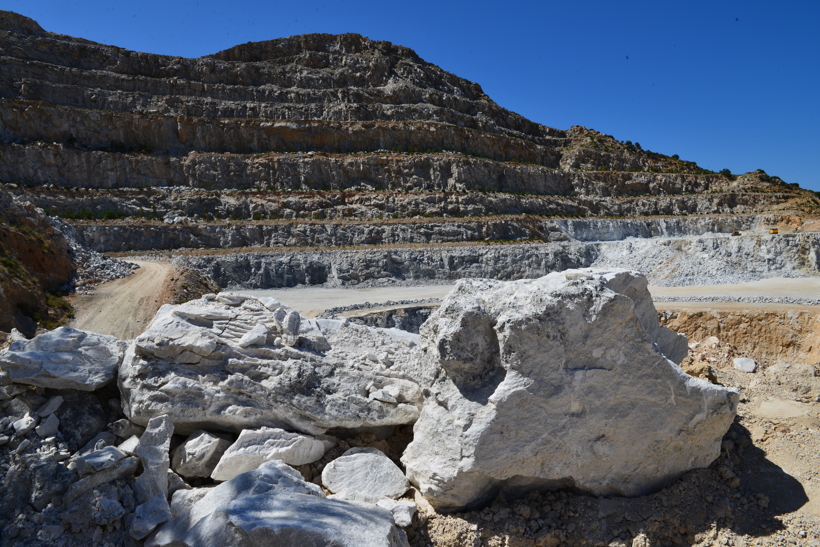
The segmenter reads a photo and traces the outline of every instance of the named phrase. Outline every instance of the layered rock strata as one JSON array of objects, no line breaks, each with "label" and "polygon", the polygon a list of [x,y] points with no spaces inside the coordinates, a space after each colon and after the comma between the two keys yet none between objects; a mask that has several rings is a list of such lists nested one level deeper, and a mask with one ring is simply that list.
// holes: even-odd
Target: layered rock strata
[{"label": "layered rock strata", "polygon": [[546,245],[536,244],[466,247],[404,248],[355,251],[341,251],[245,253],[182,257],[179,262],[212,278],[221,286],[260,289],[290,287],[301,285],[324,285],[329,287],[386,285],[409,282],[447,282],[467,278],[488,278],[505,280],[536,278],[551,272],[583,267],[609,267],[632,268],[644,272],[654,285],[695,285],[750,281],[773,277],[798,277],[816,275],[820,269],[820,234],[807,233],[738,237],[725,236],[706,238],[632,239],[610,242],[556,242]]},{"label": "layered rock strata", "polygon": [[570,270],[531,281],[505,282],[482,280],[460,282],[422,327],[418,376],[429,393],[414,429],[414,438],[402,458],[410,479],[431,503],[446,511],[481,502],[501,488],[574,487],[599,495],[638,495],[666,484],[691,468],[707,466],[719,455],[722,437],[734,418],[739,392],[688,376],[670,358],[680,360],[687,354],[686,339],[659,326],[644,277],[625,271]]},{"label": "layered rock strata", "polygon": [[658,237],[709,236],[716,234],[728,234],[734,231],[760,230],[767,216],[761,215],[746,216],[645,219],[577,219],[555,220],[520,215],[512,218],[484,219],[457,219],[375,220],[368,222],[361,220],[300,222],[208,223],[193,222],[184,218],[173,224],[157,223],[87,223],[75,225],[72,233],[85,246],[100,252],[121,252],[186,248],[299,247],[339,247],[355,245],[382,245],[532,240],[550,242],[567,240],[584,241],[616,241],[632,237],[645,238]]}]

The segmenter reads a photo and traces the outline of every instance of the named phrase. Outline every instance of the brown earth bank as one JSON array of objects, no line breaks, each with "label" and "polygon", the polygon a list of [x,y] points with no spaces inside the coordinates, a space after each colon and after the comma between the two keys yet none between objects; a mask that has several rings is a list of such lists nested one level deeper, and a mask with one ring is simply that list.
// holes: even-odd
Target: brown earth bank
[{"label": "brown earth bank", "polygon": [[50,225],[46,216],[33,205],[15,201],[12,196],[0,189],[0,331],[9,332],[13,327],[31,336],[37,328],[37,323],[53,326],[65,315],[70,313],[70,308],[58,295],[62,287],[68,284],[76,268],[70,255],[70,248],[63,234]]},{"label": "brown earth bank", "polygon": [[742,351],[773,362],[783,362],[799,364],[820,364],[820,306],[803,306],[783,304],[698,304],[658,303],[659,317],[662,325],[678,332],[686,334],[690,341],[701,341],[713,335]]}]

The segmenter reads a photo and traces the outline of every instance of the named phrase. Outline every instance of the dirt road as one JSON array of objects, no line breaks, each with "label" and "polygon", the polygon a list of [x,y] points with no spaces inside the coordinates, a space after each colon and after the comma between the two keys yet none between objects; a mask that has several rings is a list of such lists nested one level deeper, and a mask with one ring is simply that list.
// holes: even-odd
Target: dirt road
[{"label": "dirt road", "polygon": [[161,297],[166,281],[172,270],[172,265],[168,262],[132,261],[140,266],[132,276],[102,284],[91,295],[78,295],[73,300],[76,316],[68,325],[72,327],[102,334],[112,335],[122,339],[133,338],[143,332],[162,303]]}]

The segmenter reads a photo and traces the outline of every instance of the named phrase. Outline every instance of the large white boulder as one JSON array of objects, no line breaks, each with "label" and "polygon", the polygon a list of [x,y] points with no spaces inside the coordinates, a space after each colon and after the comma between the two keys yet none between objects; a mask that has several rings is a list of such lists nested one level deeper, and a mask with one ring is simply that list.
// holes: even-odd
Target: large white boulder
[{"label": "large white boulder", "polygon": [[146,547],[173,545],[193,547],[240,547],[330,545],[341,547],[408,547],[406,536],[393,525],[391,512],[374,505],[326,498],[317,485],[305,482],[299,473],[282,462],[276,460],[265,463],[257,469],[240,475],[211,489],[186,509],[182,504],[182,514],[162,525],[145,542]]},{"label": "large white boulder", "polygon": [[409,480],[440,510],[454,510],[482,501],[501,488],[516,489],[570,486],[599,495],[639,495],[664,485],[689,469],[708,466],[719,454],[721,439],[736,414],[738,392],[687,375],[668,356],[680,359],[686,354],[686,339],[659,327],[643,275],[626,271],[575,270],[550,274],[539,279],[504,282],[485,280],[461,280],[422,328],[420,350],[414,373],[428,390],[421,415],[414,427],[414,438],[402,458]]},{"label": "large white boulder", "polygon": [[[352,429],[412,423],[418,417],[422,394],[416,383],[383,363],[371,363],[363,355],[374,351],[390,353],[395,362],[408,360],[412,344],[405,339],[415,336],[388,330],[346,325],[338,321],[309,320],[271,299],[259,299],[238,295],[207,295],[201,299],[177,306],[165,305],[158,312],[148,329],[129,346],[119,372],[119,382],[125,414],[134,422],[143,425],[152,417],[166,413],[173,422],[177,433],[188,434],[200,429],[239,431],[266,426],[294,430],[310,434],[320,434],[331,428]],[[390,402],[369,397],[370,393],[385,388],[400,395]]]},{"label": "large white boulder", "polygon": [[254,430],[244,430],[236,441],[224,453],[210,476],[215,480],[222,481],[229,480],[242,473],[256,469],[264,462],[274,460],[279,460],[289,465],[305,465],[319,460],[325,454],[325,447],[322,441],[306,435],[290,432],[277,428],[264,427]]},{"label": "large white boulder", "polygon": [[61,327],[27,340],[16,341],[6,350],[0,351],[0,369],[5,370],[13,382],[46,388],[94,391],[114,379],[126,348],[126,343],[114,337],[83,331],[68,327]]}]

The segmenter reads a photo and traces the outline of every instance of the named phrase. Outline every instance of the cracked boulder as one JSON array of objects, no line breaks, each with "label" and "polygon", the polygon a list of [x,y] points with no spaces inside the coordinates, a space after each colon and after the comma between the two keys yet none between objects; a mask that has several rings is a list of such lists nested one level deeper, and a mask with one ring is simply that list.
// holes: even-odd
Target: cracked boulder
[{"label": "cracked boulder", "polygon": [[[177,306],[162,306],[147,330],[130,344],[118,374],[124,412],[131,421],[144,426],[154,416],[169,415],[177,433],[190,434],[200,429],[235,432],[267,426],[319,435],[332,428],[355,429],[412,423],[417,419],[422,398],[418,385],[391,363],[407,361],[417,336],[408,333],[348,325],[340,321],[307,319],[273,299],[232,295],[211,295]],[[386,362],[370,362],[365,355],[377,351],[393,356]],[[371,392],[382,390],[397,394],[389,399],[370,397]]]},{"label": "cracked boulder", "polygon": [[126,343],[112,336],[107,336],[66,327],[60,327],[51,331],[41,334],[30,340],[15,341],[7,350],[0,351],[0,367],[8,373],[10,379],[16,383],[61,390],[70,389],[85,391],[93,391],[113,380],[123,357]]},{"label": "cracked boulder", "polygon": [[420,417],[414,427],[414,438],[402,458],[409,479],[433,505],[442,510],[454,510],[480,503],[500,490],[515,491],[537,488],[572,487],[598,495],[638,496],[663,486],[688,470],[707,466],[719,455],[721,439],[736,415],[738,392],[689,376],[674,361],[686,356],[686,338],[659,326],[645,277],[630,271],[570,270],[535,279],[507,282],[484,280],[461,280],[422,327],[419,357],[414,373],[428,391]]}]

